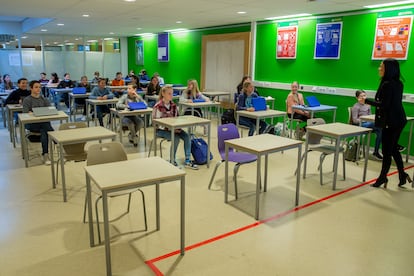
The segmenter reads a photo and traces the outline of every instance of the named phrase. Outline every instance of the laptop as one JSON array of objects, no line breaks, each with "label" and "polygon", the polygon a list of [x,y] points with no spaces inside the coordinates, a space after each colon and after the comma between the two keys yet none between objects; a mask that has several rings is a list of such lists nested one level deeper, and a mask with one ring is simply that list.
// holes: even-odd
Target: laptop
[{"label": "laptop", "polygon": [[262,111],[267,109],[266,101],[264,97],[255,97],[257,98],[252,98],[252,106],[254,107],[255,111]]},{"label": "laptop", "polygon": [[134,110],[147,109],[147,105],[143,102],[129,102],[128,105],[129,109],[132,111]]},{"label": "laptop", "polygon": [[38,117],[39,116],[43,116],[54,115],[58,114],[58,110],[53,106],[48,106],[50,107],[35,107],[32,109],[33,111],[34,116]]},{"label": "laptop", "polygon": [[320,103],[316,97],[317,96],[307,96],[306,99],[308,103],[308,106],[311,107],[315,107],[320,106]]}]

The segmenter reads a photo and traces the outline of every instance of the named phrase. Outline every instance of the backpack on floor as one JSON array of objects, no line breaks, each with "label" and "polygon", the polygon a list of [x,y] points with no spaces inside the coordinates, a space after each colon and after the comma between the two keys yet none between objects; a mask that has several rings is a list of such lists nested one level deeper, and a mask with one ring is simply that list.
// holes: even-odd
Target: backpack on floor
[{"label": "backpack on floor", "polygon": [[268,124],[263,133],[266,133],[274,135],[276,134],[276,130],[274,125]]},{"label": "backpack on floor", "polygon": [[354,139],[349,142],[348,143],[345,152],[344,151],[345,156],[345,160],[355,162],[357,159],[358,141],[357,139]]},{"label": "backpack on floor", "polygon": [[230,124],[228,123],[236,124],[235,116],[234,111],[234,109],[229,109],[225,111],[224,111],[221,117],[221,124]]},{"label": "backpack on floor", "polygon": [[[191,139],[191,152],[194,159],[194,162],[199,165],[202,165],[207,163],[207,154],[208,146],[204,139],[200,138],[198,138],[193,135]],[[213,157],[211,151],[210,153],[210,161]]]}]

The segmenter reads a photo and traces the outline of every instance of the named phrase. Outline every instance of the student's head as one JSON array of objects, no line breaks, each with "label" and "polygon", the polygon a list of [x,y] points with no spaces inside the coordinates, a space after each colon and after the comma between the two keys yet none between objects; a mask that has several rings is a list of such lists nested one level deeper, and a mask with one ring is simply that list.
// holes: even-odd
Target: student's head
[{"label": "student's head", "polygon": [[64,76],[65,81],[71,80],[70,79],[70,74],[69,73],[65,73]]},{"label": "student's head", "polygon": [[129,73],[129,75],[130,77],[135,75],[135,74],[134,70],[130,70]]},{"label": "student's head", "polygon": [[137,76],[136,75],[132,75],[130,78],[131,85],[132,84],[136,84],[138,87],[139,81],[139,80]]},{"label": "student's head", "polygon": [[51,72],[51,76],[52,82],[56,83],[57,81],[58,83],[59,78],[57,74],[58,73],[53,72],[52,74]]},{"label": "student's head", "polygon": [[253,83],[249,81],[245,81],[243,84],[243,92],[249,96],[253,93],[254,89]]},{"label": "student's head", "polygon": [[128,83],[127,90],[128,96],[132,96],[137,94],[136,93],[137,85],[135,84],[130,83],[129,85]]},{"label": "student's head", "polygon": [[357,99],[358,102],[364,104],[365,102],[366,96],[366,92],[363,90],[357,90],[355,93],[355,95]]},{"label": "student's head", "polygon": [[152,78],[151,76],[151,80],[150,80],[153,85],[153,86],[157,86],[158,82],[159,82],[158,78],[153,76]]},{"label": "student's head", "polygon": [[46,79],[46,75],[47,76],[45,72],[41,72],[40,75],[41,79]]},{"label": "student's head", "polygon": [[154,72],[153,76],[156,77],[160,77],[160,74],[158,72]]},{"label": "student's head", "polygon": [[18,79],[18,88],[22,90],[27,90],[27,88],[28,80],[25,78],[22,78]]},{"label": "student's head", "polygon": [[88,83],[88,79],[87,76],[82,76],[80,80],[83,85],[84,83],[84,85]]},{"label": "student's head", "polygon": [[102,89],[105,88],[106,84],[106,79],[104,78],[100,78],[98,81],[98,87]]},{"label": "student's head", "polygon": [[95,71],[94,73],[94,77],[99,78],[100,74],[99,71]]},{"label": "student's head", "polygon": [[29,83],[30,91],[31,89],[31,94],[34,96],[39,96],[41,91],[41,85],[39,81],[37,80],[33,80]]},{"label": "student's head", "polygon": [[398,61],[394,59],[390,58],[388,58],[381,62],[380,66],[379,67],[379,73],[380,77],[384,80],[400,80],[400,69]]},{"label": "student's head", "polygon": [[168,102],[172,101],[173,95],[173,87],[168,85],[163,87],[162,88],[159,94],[159,99],[165,101],[163,102]]},{"label": "student's head", "polygon": [[10,75],[8,74],[4,74],[3,77],[3,81],[6,82],[10,82],[11,78],[10,80]]},{"label": "student's head", "polygon": [[116,74],[116,78],[117,80],[121,80],[122,78],[122,73],[121,72],[117,72]]},{"label": "student's head", "polygon": [[296,93],[297,93],[298,89],[299,89],[299,85],[297,81],[293,81],[295,82],[292,82],[291,87],[291,92]]},{"label": "student's head", "polygon": [[140,72],[141,75],[146,75],[147,74],[146,69],[142,69]]}]

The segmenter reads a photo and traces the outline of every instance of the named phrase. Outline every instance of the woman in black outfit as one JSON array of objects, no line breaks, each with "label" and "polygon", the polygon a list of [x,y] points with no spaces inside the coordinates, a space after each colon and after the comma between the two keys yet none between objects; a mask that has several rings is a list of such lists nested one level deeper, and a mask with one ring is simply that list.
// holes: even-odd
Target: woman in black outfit
[{"label": "woman in black outfit", "polygon": [[383,184],[385,189],[388,183],[387,174],[390,168],[391,162],[391,157],[393,157],[397,166],[399,177],[399,187],[403,186],[407,181],[411,182],[409,175],[404,170],[402,158],[397,146],[400,135],[407,121],[405,112],[402,105],[403,85],[400,74],[400,69],[398,61],[390,58],[385,60],[380,64],[379,73],[381,79],[379,87],[375,96],[375,100],[366,100],[366,103],[375,106],[375,127],[382,127],[382,146],[383,158],[381,172],[377,180],[370,186],[378,188]]}]

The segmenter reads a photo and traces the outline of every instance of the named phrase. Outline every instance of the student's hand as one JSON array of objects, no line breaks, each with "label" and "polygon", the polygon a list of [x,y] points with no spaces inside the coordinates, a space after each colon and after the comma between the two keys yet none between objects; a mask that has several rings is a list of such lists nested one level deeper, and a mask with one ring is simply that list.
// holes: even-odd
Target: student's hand
[{"label": "student's hand", "polygon": [[194,101],[192,99],[188,99],[187,101],[188,103],[192,103]]},{"label": "student's hand", "polygon": [[253,107],[248,107],[250,108],[245,109],[250,112],[254,112],[255,110],[255,108]]},{"label": "student's hand", "polygon": [[106,95],[102,97],[103,100],[107,100],[108,96],[107,98],[107,95]]}]

